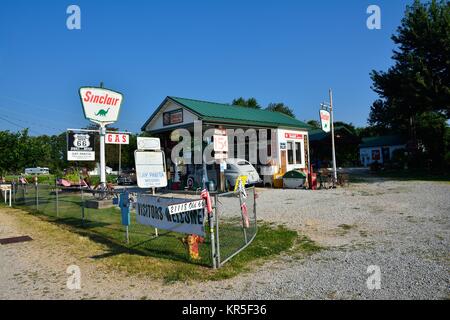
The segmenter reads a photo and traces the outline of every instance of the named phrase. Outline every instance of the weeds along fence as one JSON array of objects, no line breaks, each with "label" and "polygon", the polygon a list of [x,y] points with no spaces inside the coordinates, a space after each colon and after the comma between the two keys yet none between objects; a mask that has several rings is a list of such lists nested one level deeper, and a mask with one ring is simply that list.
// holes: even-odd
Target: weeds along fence
[{"label": "weeds along fence", "polygon": [[[130,224],[128,228],[128,239],[126,235],[126,227],[122,225],[121,211],[118,205],[100,209],[88,207],[87,202],[96,199],[95,191],[77,188],[68,188],[47,184],[33,184],[21,185],[12,185],[12,206],[63,226],[74,232],[106,245],[111,254],[127,252],[136,254],[169,259],[206,266],[221,267],[250,244],[256,235],[257,231],[256,206],[256,195],[254,187],[247,189],[247,196],[245,200],[238,191],[222,194],[211,193],[211,198],[213,202],[212,229],[209,228],[208,220],[205,215],[205,230],[206,236],[203,243],[199,246],[200,259],[192,260],[188,254],[186,244],[181,240],[187,235],[158,229],[157,235],[155,228],[137,223],[133,208],[130,213]],[[118,199],[119,192],[110,192],[109,196]],[[210,234],[214,235],[215,241],[213,249]],[[132,199],[136,199],[138,194],[132,194]]]}]

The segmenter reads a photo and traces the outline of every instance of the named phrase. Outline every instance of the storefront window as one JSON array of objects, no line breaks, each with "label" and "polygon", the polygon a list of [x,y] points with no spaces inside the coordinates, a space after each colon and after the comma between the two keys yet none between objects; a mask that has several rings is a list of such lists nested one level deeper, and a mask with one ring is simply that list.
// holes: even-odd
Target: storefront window
[{"label": "storefront window", "polygon": [[295,145],[295,150],[296,158],[295,156],[296,160],[296,164],[302,164],[302,160],[301,155],[302,154],[301,149],[301,144],[300,142],[296,142]]},{"label": "storefront window", "polygon": [[294,164],[294,156],[293,143],[291,142],[287,142],[288,158],[288,164]]}]

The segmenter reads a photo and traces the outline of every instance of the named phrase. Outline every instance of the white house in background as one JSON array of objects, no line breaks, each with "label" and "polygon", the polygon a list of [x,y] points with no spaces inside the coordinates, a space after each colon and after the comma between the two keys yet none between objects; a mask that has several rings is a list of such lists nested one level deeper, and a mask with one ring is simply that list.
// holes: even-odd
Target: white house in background
[{"label": "white house in background", "polygon": [[362,142],[359,146],[360,154],[360,160],[364,167],[369,167],[372,163],[377,162],[381,164],[388,162],[392,159],[394,151],[400,149],[405,149],[406,147],[407,139],[404,137],[396,135],[389,136],[382,136],[366,138],[362,138]]}]

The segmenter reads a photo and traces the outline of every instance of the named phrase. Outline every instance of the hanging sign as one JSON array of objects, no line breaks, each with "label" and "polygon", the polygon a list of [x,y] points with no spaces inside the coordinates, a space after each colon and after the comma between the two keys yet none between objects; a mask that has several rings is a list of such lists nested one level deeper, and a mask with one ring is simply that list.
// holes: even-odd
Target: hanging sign
[{"label": "hanging sign", "polygon": [[198,209],[195,209],[178,212],[171,214],[169,212],[169,207],[174,205],[178,206],[183,203],[184,199],[163,198],[145,194],[138,194],[136,205],[136,221],[140,224],[152,226],[156,228],[176,232],[188,234],[195,234],[201,236],[205,236],[204,225],[204,210],[200,207],[203,206],[203,200],[200,202],[191,202],[199,205]]},{"label": "hanging sign", "polygon": [[75,132],[71,131],[68,131],[67,136],[67,161],[95,161],[95,151],[94,134],[86,132],[80,133]]},{"label": "hanging sign", "polygon": [[143,188],[158,188],[167,186],[167,180],[165,163],[164,158],[164,153],[160,151],[143,151],[135,150],[135,167],[138,187]]},{"label": "hanging sign", "polygon": [[102,124],[109,124],[117,121],[123,99],[123,95],[121,93],[107,89],[95,87],[81,87],[79,90],[80,97],[86,119],[88,119],[96,123]]},{"label": "hanging sign", "polygon": [[105,136],[105,143],[110,144],[129,144],[129,136],[128,134],[116,133],[107,133]]},{"label": "hanging sign", "polygon": [[330,112],[322,109],[321,111],[320,109],[320,117],[322,130],[328,133],[331,129],[330,124],[330,118],[331,120]]}]

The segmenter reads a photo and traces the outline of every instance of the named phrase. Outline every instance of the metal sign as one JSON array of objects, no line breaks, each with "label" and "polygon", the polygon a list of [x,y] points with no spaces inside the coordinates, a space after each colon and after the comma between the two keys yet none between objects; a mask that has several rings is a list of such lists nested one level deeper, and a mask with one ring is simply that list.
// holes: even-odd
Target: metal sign
[{"label": "metal sign", "polygon": [[188,234],[195,234],[201,236],[205,236],[204,223],[204,209],[196,209],[189,211],[180,212],[173,214],[169,213],[168,207],[175,203],[179,203],[186,200],[182,199],[164,198],[143,194],[139,194],[136,203],[136,220],[138,224],[149,225],[159,229]]},{"label": "metal sign", "polygon": [[320,117],[322,130],[328,133],[331,129],[330,122],[331,117],[329,111],[325,110],[321,109],[323,110],[320,110]]},{"label": "metal sign", "polygon": [[160,139],[158,138],[141,137],[137,137],[137,148],[140,150],[159,150],[161,149],[160,144]]},{"label": "metal sign", "polygon": [[214,144],[214,151],[217,152],[228,152],[228,138],[227,136],[215,135],[213,136]]},{"label": "metal sign", "polygon": [[136,171],[137,183],[140,188],[158,188],[167,186],[167,181],[165,159],[163,151],[143,151],[135,150],[135,167]]},{"label": "metal sign", "polygon": [[205,203],[204,200],[195,200],[197,201],[186,202],[170,205],[168,207],[168,211],[170,215],[175,214],[183,212],[187,212],[195,210],[203,209],[205,207]]},{"label": "metal sign", "polygon": [[106,133],[105,138],[105,143],[110,144],[129,144],[129,136],[128,134],[118,133]]},{"label": "metal sign", "polygon": [[95,161],[95,151],[94,134],[89,132],[79,132],[67,131],[67,160],[72,161]]},{"label": "metal sign", "polygon": [[103,124],[109,124],[117,121],[123,99],[123,95],[118,92],[102,88],[94,87],[81,87],[79,90],[80,97],[86,119],[88,119],[96,123]]}]

